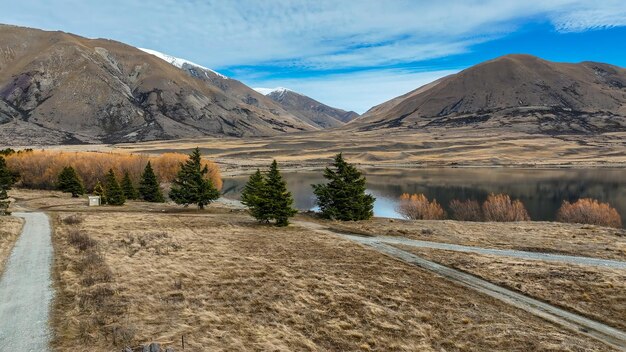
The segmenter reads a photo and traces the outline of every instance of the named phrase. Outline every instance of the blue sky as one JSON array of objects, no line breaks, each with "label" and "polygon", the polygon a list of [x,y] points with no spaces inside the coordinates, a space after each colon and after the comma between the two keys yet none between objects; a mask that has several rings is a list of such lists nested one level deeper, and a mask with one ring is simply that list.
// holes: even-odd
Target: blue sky
[{"label": "blue sky", "polygon": [[94,1],[86,0],[59,1],[23,0],[0,0],[0,22],[50,30],[62,30],[93,38],[109,38],[187,59],[242,81],[252,87],[287,87],[308,95],[330,105],[360,112],[431,81],[488,59],[511,53],[526,53],[561,62],[600,61],[626,67],[626,2],[622,0],[560,0],[546,1],[524,0],[447,0],[431,1],[409,0],[368,0],[354,1],[332,0],[177,0],[155,0],[151,1],[123,0]]}]

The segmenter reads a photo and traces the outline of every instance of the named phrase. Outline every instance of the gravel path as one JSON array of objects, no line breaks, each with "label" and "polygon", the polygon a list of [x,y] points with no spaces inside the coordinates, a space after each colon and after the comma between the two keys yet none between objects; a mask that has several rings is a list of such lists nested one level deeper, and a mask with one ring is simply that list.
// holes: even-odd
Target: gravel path
[{"label": "gravel path", "polygon": [[368,237],[349,235],[344,235],[344,237],[359,241],[365,243],[382,243],[396,245],[404,245],[422,248],[436,249],[463,252],[510,257],[522,259],[565,263],[572,264],[596,266],[619,269],[626,269],[626,261],[603,259],[590,257],[565,255],[525,251],[501,249],[493,249],[480,247],[468,246],[435,242],[407,239],[407,238],[383,236]]},{"label": "gravel path", "polygon": [[[363,237],[336,232],[321,225],[311,222],[297,221],[296,224],[318,232],[335,235],[372,248],[382,253],[440,275],[451,281],[492,297],[571,330],[587,335],[623,351],[626,351],[626,332],[614,328],[607,325],[551,305],[516,292],[496,285],[467,273],[441,265],[387,244],[406,244],[431,248],[445,249],[456,248],[466,252],[484,253],[476,251],[481,250],[492,251],[484,248],[452,245],[432,242],[416,241],[407,239],[386,237]],[[583,265],[589,260],[594,258],[561,256],[529,252],[503,250],[507,252],[511,252],[521,258],[536,259],[535,255],[546,255],[554,261],[562,257],[566,258],[560,261],[568,262],[573,258]],[[598,265],[596,261],[591,261],[592,265]],[[446,248],[441,247],[452,246]]]},{"label": "gravel path", "polygon": [[17,241],[9,258],[4,272],[0,278],[0,351],[49,351],[49,339],[50,335],[48,323],[50,302],[53,296],[51,276],[51,267],[53,256],[53,250],[51,240],[51,230],[48,217],[43,213],[14,213],[13,215],[26,219],[22,233]]}]

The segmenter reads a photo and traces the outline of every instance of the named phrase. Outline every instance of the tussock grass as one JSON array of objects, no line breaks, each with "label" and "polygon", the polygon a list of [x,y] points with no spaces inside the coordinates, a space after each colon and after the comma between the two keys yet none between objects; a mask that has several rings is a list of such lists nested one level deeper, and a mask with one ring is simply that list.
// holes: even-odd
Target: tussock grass
[{"label": "tussock grass", "polygon": [[0,276],[4,269],[4,267],[12,249],[21,231],[23,226],[24,220],[21,218],[10,216],[0,216]]},{"label": "tussock grass", "polygon": [[[130,213],[100,213],[87,216],[81,226],[94,240],[112,274],[112,282],[85,287],[79,283],[84,276],[77,265],[85,254],[70,245],[65,238],[68,225],[60,224],[55,230],[55,240],[61,264],[56,266],[59,297],[55,303],[56,317],[52,323],[57,337],[53,345],[57,350],[66,351],[88,348],[92,351],[108,351],[155,341],[179,350],[181,338],[185,337],[187,351],[227,350],[248,351],[355,351],[526,350],[605,351],[607,347],[585,337],[558,328],[525,312],[453,284],[436,276],[334,236],[320,234],[293,226],[279,229],[258,224],[244,215],[234,213],[209,215]],[[162,255],[157,248],[177,243],[181,248]]]}]

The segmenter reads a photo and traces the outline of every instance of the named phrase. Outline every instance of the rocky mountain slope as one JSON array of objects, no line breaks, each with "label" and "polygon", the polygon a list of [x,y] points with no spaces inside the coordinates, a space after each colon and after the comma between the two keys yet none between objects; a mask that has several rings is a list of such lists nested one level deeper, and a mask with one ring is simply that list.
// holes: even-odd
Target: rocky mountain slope
[{"label": "rocky mountain slope", "polygon": [[575,64],[550,62],[530,55],[508,55],[472,67],[453,75],[445,77],[373,108],[349,125],[360,130],[371,130],[391,128],[419,128],[424,129],[442,127],[503,127],[524,132],[554,134],[589,133],[626,130],[626,69],[602,63],[586,62]]},{"label": "rocky mountain slope", "polygon": [[0,144],[21,144],[106,143],[213,136],[266,136],[290,132],[309,131],[318,128],[296,118],[270,99],[235,80],[229,79],[213,71],[180,59],[172,61],[160,53],[144,51],[115,41],[100,39],[89,39],[61,32],[51,32],[5,25],[0,25]]},{"label": "rocky mountain slope", "polygon": [[355,111],[347,111],[340,109],[331,107],[304,95],[285,88],[268,89],[264,88],[255,88],[256,90],[270,98],[290,113],[304,121],[312,125],[322,128],[326,128],[339,127],[359,116]]}]

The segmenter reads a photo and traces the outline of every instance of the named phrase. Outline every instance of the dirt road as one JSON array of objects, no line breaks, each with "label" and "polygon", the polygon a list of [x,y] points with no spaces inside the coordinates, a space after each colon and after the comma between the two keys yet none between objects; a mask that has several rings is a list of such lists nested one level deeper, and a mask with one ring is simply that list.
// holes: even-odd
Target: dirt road
[{"label": "dirt road", "polygon": [[381,243],[393,245],[405,245],[420,248],[425,248],[463,252],[490,255],[502,256],[530,260],[537,260],[562,263],[595,266],[626,270],[626,261],[621,261],[580,256],[576,256],[546,253],[515,250],[486,248],[427,241],[415,240],[405,238],[384,236],[369,237],[345,235],[344,237],[362,242],[375,243]]},{"label": "dirt road", "polygon": [[0,351],[49,351],[49,341],[50,333],[48,324],[50,303],[53,296],[51,276],[51,266],[53,258],[53,250],[51,240],[51,230],[48,217],[43,213],[14,213],[13,215],[24,218],[25,224],[22,233],[17,241],[9,258],[4,272],[0,279]]}]

